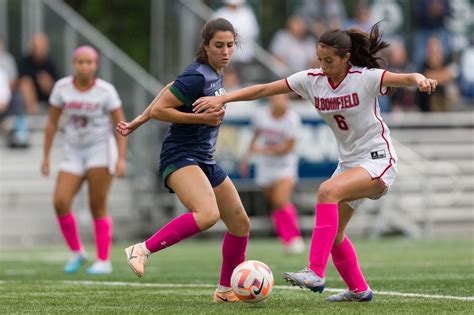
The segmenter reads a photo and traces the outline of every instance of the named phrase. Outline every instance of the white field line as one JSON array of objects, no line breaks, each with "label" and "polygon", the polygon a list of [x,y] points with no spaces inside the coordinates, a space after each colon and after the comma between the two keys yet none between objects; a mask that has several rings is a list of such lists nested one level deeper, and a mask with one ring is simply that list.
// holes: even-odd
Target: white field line
[{"label": "white field line", "polygon": [[[51,281],[47,280],[40,282],[55,284],[59,283],[63,284],[72,285],[99,286],[145,287],[158,288],[215,288],[215,285],[209,284],[183,284],[161,283],[150,283],[128,282],[100,281],[90,281],[86,280],[80,281],[72,281],[68,280],[62,281]],[[474,297],[468,297],[444,295],[421,294],[415,293],[407,293],[391,291],[372,291],[377,295],[395,296],[417,298],[451,300],[468,301],[474,301]],[[276,285],[275,288],[279,290],[302,290],[298,287],[281,285]],[[326,288],[325,291],[337,293],[345,291],[344,289],[336,289]],[[0,281],[0,285],[16,282],[14,281]]]}]

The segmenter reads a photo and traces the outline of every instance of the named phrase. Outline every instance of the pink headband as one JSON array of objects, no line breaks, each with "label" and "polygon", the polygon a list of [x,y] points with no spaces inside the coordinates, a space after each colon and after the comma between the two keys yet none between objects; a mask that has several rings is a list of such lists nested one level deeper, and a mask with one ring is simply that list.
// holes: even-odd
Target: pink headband
[{"label": "pink headband", "polygon": [[99,56],[97,52],[93,47],[86,45],[82,46],[81,46],[75,49],[73,53],[73,59],[75,60],[78,56],[79,54],[84,53],[86,54],[96,61],[98,60]]}]

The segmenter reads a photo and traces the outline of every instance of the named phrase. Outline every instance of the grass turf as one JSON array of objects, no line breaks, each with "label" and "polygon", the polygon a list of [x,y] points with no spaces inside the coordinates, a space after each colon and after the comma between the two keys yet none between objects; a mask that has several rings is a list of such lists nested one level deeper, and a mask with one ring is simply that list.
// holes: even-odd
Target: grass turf
[{"label": "grass turf", "polygon": [[[396,239],[363,240],[354,242],[360,258],[361,266],[375,295],[373,303],[327,303],[323,299],[333,293],[331,289],[343,289],[344,285],[330,261],[326,278],[328,290],[321,295],[305,290],[293,290],[283,281],[282,272],[298,270],[307,265],[307,254],[292,256],[285,255],[277,241],[272,239],[252,239],[249,245],[247,258],[261,260],[272,268],[277,286],[267,302],[253,305],[245,304],[214,304],[211,298],[219,277],[220,263],[220,241],[200,239],[186,241],[151,257],[144,278],[138,279],[129,269],[122,249],[128,244],[116,244],[111,254],[115,272],[106,276],[90,276],[85,273],[86,266],[74,275],[64,275],[61,268],[68,257],[66,249],[61,246],[25,249],[2,249],[0,253],[0,308],[2,314],[19,313],[121,313],[200,314],[238,314],[247,313],[270,314],[320,313],[333,314],[396,314],[417,313],[421,314],[460,313],[471,313],[474,308],[474,240],[413,240]],[[440,297],[396,296],[397,293],[405,294],[436,295]],[[95,248],[88,246],[88,251],[92,257]],[[451,297],[467,297],[467,300],[456,300]]]}]

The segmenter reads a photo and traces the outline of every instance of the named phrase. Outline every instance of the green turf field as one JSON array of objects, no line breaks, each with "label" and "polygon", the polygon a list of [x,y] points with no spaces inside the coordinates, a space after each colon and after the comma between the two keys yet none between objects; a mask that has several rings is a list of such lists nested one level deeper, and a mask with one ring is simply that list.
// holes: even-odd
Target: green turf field
[{"label": "green turf field", "polygon": [[[261,260],[273,269],[276,285],[268,302],[254,305],[244,304],[213,304],[211,297],[217,283],[220,264],[220,242],[215,240],[198,240],[186,241],[151,257],[147,266],[145,277],[139,280],[129,269],[122,251],[126,244],[115,245],[112,255],[114,274],[107,276],[90,276],[84,273],[85,267],[78,274],[70,276],[62,274],[62,266],[68,256],[64,247],[35,248],[31,250],[2,249],[0,253],[0,313],[127,313],[184,314],[240,314],[244,313],[273,314],[307,314],[311,313],[348,314],[404,314],[408,313],[431,314],[474,313],[474,240],[424,240],[392,239],[355,241],[363,270],[375,295],[372,303],[359,303],[329,304],[323,299],[345,287],[331,263],[328,270],[326,291],[322,295],[286,285],[282,277],[283,272],[297,270],[307,265],[307,254],[296,256],[284,255],[278,243],[272,239],[255,239],[250,242],[247,258]],[[89,254],[94,254],[93,248],[88,246]]]}]

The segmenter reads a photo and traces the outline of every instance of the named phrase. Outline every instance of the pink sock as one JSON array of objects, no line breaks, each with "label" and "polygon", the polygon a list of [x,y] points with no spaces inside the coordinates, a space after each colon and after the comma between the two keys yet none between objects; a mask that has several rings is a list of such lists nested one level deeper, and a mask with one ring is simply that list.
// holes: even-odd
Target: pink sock
[{"label": "pink sock", "polygon": [[319,277],[324,277],[328,259],[338,230],[338,208],[337,204],[316,204],[316,223],[313,231],[310,249],[310,261],[309,268],[315,272]]},{"label": "pink sock", "polygon": [[271,213],[272,221],[275,230],[278,236],[283,244],[287,244],[295,237],[300,237],[301,235],[298,225],[297,220],[296,210],[292,204],[289,204],[284,207],[280,209],[275,210]]},{"label": "pink sock", "polygon": [[105,261],[105,260],[109,260],[109,256],[112,239],[112,228],[113,224],[112,222],[112,218],[108,216],[98,219],[94,219],[95,236],[97,253],[97,259]]},{"label": "pink sock", "polygon": [[190,212],[179,216],[175,218],[163,227],[147,240],[145,242],[147,249],[152,253],[159,251],[167,247],[169,247],[182,240],[192,236],[200,232],[200,230],[194,218],[193,214]]},{"label": "pink sock", "polygon": [[355,249],[347,236],[346,236],[342,243],[333,248],[331,252],[333,262],[336,268],[343,279],[348,286],[349,290],[357,292],[367,291],[368,285],[360,269],[358,262],[357,255]]},{"label": "pink sock", "polygon": [[291,223],[293,233],[292,237],[301,237],[301,233],[298,220],[298,214],[294,204],[290,203],[289,202],[286,206],[286,210],[290,218],[290,225]]},{"label": "pink sock", "polygon": [[71,251],[78,252],[82,251],[82,246],[79,235],[76,220],[74,215],[71,211],[65,215],[61,216],[57,215],[58,222],[60,226],[61,231],[66,242]]},{"label": "pink sock", "polygon": [[249,236],[239,237],[226,232],[224,238],[222,248],[222,254],[223,258],[220,277],[220,285],[228,287],[232,286],[231,285],[231,276],[233,271],[236,266],[245,261],[246,254],[246,250],[248,242]]}]

